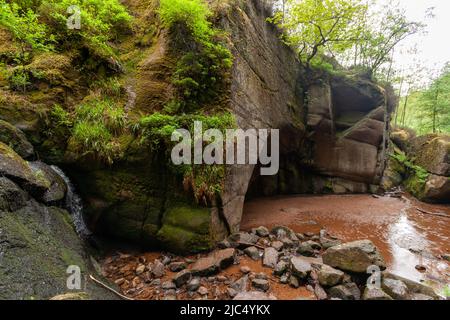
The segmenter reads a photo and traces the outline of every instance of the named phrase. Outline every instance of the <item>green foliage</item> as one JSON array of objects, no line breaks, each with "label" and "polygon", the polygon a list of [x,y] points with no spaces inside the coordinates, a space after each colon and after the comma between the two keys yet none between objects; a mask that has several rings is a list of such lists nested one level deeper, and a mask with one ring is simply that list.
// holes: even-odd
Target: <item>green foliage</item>
[{"label": "green foliage", "polygon": [[213,28],[208,20],[211,14],[206,2],[202,0],[162,0],[160,4],[159,13],[164,27],[172,31],[175,42],[174,46],[179,49],[176,69],[173,75],[173,83],[177,91],[178,96],[176,102],[171,102],[167,109],[171,112],[191,112],[197,110],[201,105],[211,102],[221,94],[228,84],[228,74],[232,64],[232,54],[226,47],[219,43],[217,37],[219,32]]},{"label": "green foliage", "polygon": [[185,24],[191,33],[197,41],[205,40],[207,41],[213,36],[214,32],[208,19],[211,15],[211,13],[206,2],[202,0],[160,0],[159,14],[164,27],[170,29],[179,24]]},{"label": "green foliage", "polygon": [[67,114],[56,106],[54,112],[60,119],[60,123],[65,124],[73,123],[72,134],[70,141],[75,146],[76,152],[80,155],[90,154],[99,159],[111,164],[112,163],[123,156],[123,147],[120,143],[119,140],[122,135],[127,133],[128,123],[126,115],[121,104],[108,98],[96,99],[77,106],[72,120],[67,119]]},{"label": "green foliage", "polygon": [[395,153],[390,156],[397,161],[406,168],[407,172],[408,175],[414,177],[422,184],[426,183],[427,180],[429,176],[429,174],[425,169],[420,166],[414,164],[414,162],[409,159],[403,152],[399,153]]},{"label": "green foliage", "polygon": [[15,2],[10,3],[3,0],[0,0],[0,25],[3,26],[10,31],[13,36],[15,41],[19,43],[21,50],[18,62],[23,63],[28,59],[30,52],[34,50],[41,51],[48,51],[53,50],[54,37],[50,34],[47,26],[38,20],[39,16],[31,8],[23,9]]},{"label": "green foliage", "polygon": [[13,71],[12,71],[8,78],[10,85],[13,90],[18,90],[24,92],[26,91],[27,86],[31,84],[30,81],[29,74],[25,71],[23,67],[18,67]]},{"label": "green foliage", "polygon": [[415,91],[410,93],[401,99],[399,108],[396,117],[398,125],[407,126],[415,130],[420,135],[431,133],[450,133],[450,64],[447,64],[436,79],[425,89]]},{"label": "green foliage", "polygon": [[328,54],[332,56],[342,53],[351,48],[362,32],[362,21],[367,10],[367,6],[361,0],[325,0],[321,1],[311,0],[304,0],[300,1],[292,0],[287,0],[286,3],[289,9],[287,13],[277,13],[270,21],[278,24],[286,30],[285,41],[297,49],[302,60],[310,67],[313,60],[323,55]]},{"label": "green foliage", "polygon": [[[38,10],[45,16],[56,35],[58,42],[69,48],[77,48],[81,45],[89,49],[92,54],[104,58],[108,58],[115,55],[111,47],[108,42],[117,39],[121,33],[130,28],[131,17],[127,12],[124,6],[117,0],[57,0],[47,1],[43,0]],[[76,6],[80,9],[81,29],[69,29],[67,26],[67,21],[70,16],[67,11],[70,6]]]},{"label": "green foliage", "polygon": [[[185,129],[190,131],[193,137],[193,127],[195,121],[201,121],[203,130],[214,129],[218,129],[224,131],[236,127],[236,121],[233,115],[226,111],[225,113],[209,116],[202,114],[169,115],[158,113],[143,117],[139,124],[142,142],[149,143],[151,148],[156,152],[161,151],[170,152],[175,143],[171,141],[172,133],[178,129]],[[169,166],[174,172],[183,176],[183,183],[186,189],[192,192],[198,202],[203,202],[207,205],[209,200],[214,198],[222,189],[225,175],[225,169],[224,165],[186,165],[182,166]],[[166,157],[170,157],[169,153]]]}]

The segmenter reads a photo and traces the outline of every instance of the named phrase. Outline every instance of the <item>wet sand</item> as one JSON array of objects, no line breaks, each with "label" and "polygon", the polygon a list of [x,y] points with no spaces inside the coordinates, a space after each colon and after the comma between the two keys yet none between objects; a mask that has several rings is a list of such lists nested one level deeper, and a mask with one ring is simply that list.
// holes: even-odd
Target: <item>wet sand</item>
[{"label": "wet sand", "polygon": [[[440,258],[442,254],[450,254],[450,206],[424,204],[404,195],[403,199],[387,197],[375,198],[370,195],[330,195],[328,196],[302,196],[266,198],[253,200],[246,203],[241,228],[245,230],[260,226],[272,227],[278,225],[285,225],[297,232],[318,232],[322,229],[326,229],[329,233],[344,241],[349,241],[369,239],[380,249],[387,262],[389,271],[412,280],[424,282],[441,291],[446,286],[450,283],[450,263]],[[449,215],[445,217],[421,213],[416,208],[433,213]],[[415,269],[418,264],[426,267],[426,271],[422,273]]]}]

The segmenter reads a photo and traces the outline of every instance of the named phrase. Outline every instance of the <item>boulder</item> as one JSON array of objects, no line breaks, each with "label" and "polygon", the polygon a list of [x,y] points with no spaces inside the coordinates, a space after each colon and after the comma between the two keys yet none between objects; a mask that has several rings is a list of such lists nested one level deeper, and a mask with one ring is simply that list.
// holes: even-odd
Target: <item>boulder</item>
[{"label": "boulder", "polygon": [[270,232],[269,231],[266,227],[262,226],[259,227],[255,229],[255,233],[260,237],[265,237],[269,236]]},{"label": "boulder", "polygon": [[15,152],[9,147],[3,143],[0,142],[0,175],[8,178],[17,184],[23,189],[30,193],[34,197],[39,201],[52,185],[45,177],[44,173],[40,171],[34,172],[29,164],[24,160]]},{"label": "boulder", "polygon": [[400,281],[407,286],[408,290],[411,294],[421,294],[432,297],[432,298],[437,300],[440,298],[439,297],[434,290],[430,287],[421,283],[416,282],[411,280],[394,274],[389,272],[383,272],[383,276],[382,274],[383,279],[389,279],[398,280]]},{"label": "boulder", "polygon": [[190,271],[188,270],[182,270],[173,277],[173,281],[178,288],[182,286],[188,282],[191,279],[192,275]]},{"label": "boulder", "polygon": [[269,281],[268,280],[260,279],[253,279],[252,282],[252,286],[256,289],[260,290],[264,292],[268,291],[270,287]]},{"label": "boulder", "polygon": [[331,298],[337,298],[343,300],[360,300],[361,298],[361,293],[358,287],[355,283],[348,283],[340,285],[331,288],[328,293]]},{"label": "boulder", "polygon": [[412,146],[410,149],[411,156],[413,156],[416,164],[424,168],[433,175],[446,176],[450,176],[450,135],[436,134],[429,134],[431,135],[419,136],[412,140]]},{"label": "boulder", "polygon": [[252,246],[253,247],[249,247],[244,250],[244,253],[252,259],[256,261],[260,260],[261,258],[260,252],[257,248]]},{"label": "boulder", "polygon": [[385,278],[382,282],[382,288],[388,295],[397,300],[407,300],[409,296],[409,291],[407,286],[400,280]]},{"label": "boulder", "polygon": [[344,277],[344,272],[341,271],[333,268],[327,265],[323,265],[318,273],[318,277],[319,283],[323,286],[328,287],[332,287],[337,285],[341,283]]},{"label": "boulder", "polygon": [[450,202],[450,177],[434,175],[430,175],[426,182],[422,199],[426,201],[433,202],[439,202],[446,203]]},{"label": "boulder", "polygon": [[271,247],[267,248],[265,248],[263,258],[263,266],[274,269],[278,261],[279,253],[277,250]]},{"label": "boulder", "polygon": [[363,294],[363,300],[392,300],[394,299],[381,289],[379,288],[369,286],[368,288],[367,286]]},{"label": "boulder", "polygon": [[191,267],[191,271],[194,276],[207,276],[217,274],[221,270],[225,269],[234,263],[236,253],[236,249],[232,248],[220,250],[212,253],[208,256],[200,259],[195,262]]},{"label": "boulder", "polygon": [[37,175],[42,174],[46,180],[50,182],[50,186],[41,199],[46,203],[51,205],[61,203],[64,199],[67,192],[67,186],[65,182],[62,177],[57,174],[51,167],[40,161],[30,162],[29,164],[33,171]]},{"label": "boulder", "polygon": [[0,142],[4,143],[10,147],[20,156],[25,159],[31,158],[34,154],[34,149],[30,142],[27,139],[25,135],[21,130],[17,128],[5,121],[0,120]]},{"label": "boulder", "polygon": [[311,263],[302,257],[292,257],[290,261],[290,269],[293,275],[294,275],[300,279],[304,279],[308,277],[308,276],[312,270],[312,268]]},{"label": "boulder", "polygon": [[13,212],[22,208],[26,206],[29,199],[29,197],[26,192],[19,188],[15,183],[8,179],[4,177],[0,177],[0,211],[6,211]]},{"label": "boulder", "polygon": [[361,240],[332,247],[326,250],[322,257],[324,264],[346,271],[358,273],[366,273],[368,268],[374,264],[382,269],[386,268],[384,260],[378,250],[370,240]]}]

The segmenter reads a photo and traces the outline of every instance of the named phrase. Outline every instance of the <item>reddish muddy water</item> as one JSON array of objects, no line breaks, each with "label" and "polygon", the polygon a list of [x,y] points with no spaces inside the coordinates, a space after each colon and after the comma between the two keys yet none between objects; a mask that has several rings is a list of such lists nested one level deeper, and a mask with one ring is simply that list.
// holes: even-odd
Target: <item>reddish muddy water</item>
[{"label": "reddish muddy water", "polygon": [[[330,195],[328,196],[303,196],[264,198],[248,201],[245,206],[242,226],[242,230],[249,230],[254,227],[263,226],[272,227],[278,225],[285,225],[297,232],[318,232],[322,229],[326,229],[329,233],[346,242],[355,240],[370,239],[381,251],[388,265],[388,270],[398,275],[417,281],[426,283],[441,291],[450,284],[450,263],[441,258],[441,255],[450,253],[450,206],[432,205],[424,204],[405,196],[401,199],[388,197],[375,198],[370,195]],[[420,272],[415,268],[419,265],[426,266],[426,272]],[[434,215],[429,213],[438,213]]]}]

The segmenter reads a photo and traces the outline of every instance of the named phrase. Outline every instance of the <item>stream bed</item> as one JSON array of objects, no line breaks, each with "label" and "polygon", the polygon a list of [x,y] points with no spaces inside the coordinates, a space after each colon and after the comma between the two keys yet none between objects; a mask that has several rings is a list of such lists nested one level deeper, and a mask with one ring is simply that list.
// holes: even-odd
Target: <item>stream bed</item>
[{"label": "stream bed", "polygon": [[[247,231],[262,225],[269,227],[280,225],[285,225],[297,232],[318,232],[325,228],[329,233],[346,242],[367,239],[372,240],[382,253],[387,263],[389,271],[412,280],[425,283],[433,287],[439,292],[447,291],[450,281],[450,263],[441,256],[450,253],[450,206],[423,204],[405,195],[400,198],[388,197],[376,197],[369,195],[328,195],[326,196],[298,196],[265,198],[252,200],[246,203],[241,229]],[[416,270],[417,266],[425,267],[422,271]]]}]

